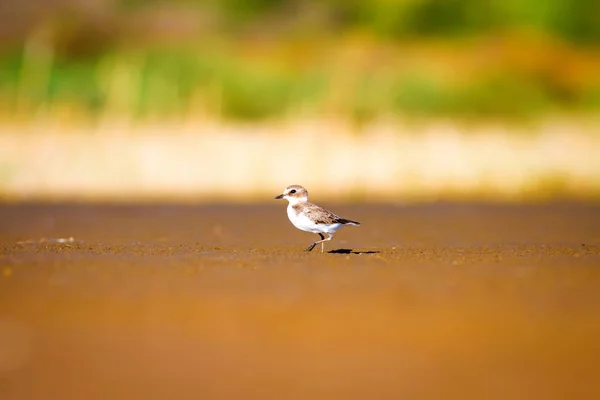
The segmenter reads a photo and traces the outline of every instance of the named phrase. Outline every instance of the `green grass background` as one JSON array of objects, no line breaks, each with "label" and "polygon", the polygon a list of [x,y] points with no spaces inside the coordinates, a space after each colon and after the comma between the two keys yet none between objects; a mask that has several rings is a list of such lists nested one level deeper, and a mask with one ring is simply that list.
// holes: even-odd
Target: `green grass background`
[{"label": "green grass background", "polygon": [[89,121],[116,114],[135,120],[193,118],[251,121],[321,116],[349,119],[358,123],[389,116],[523,119],[557,113],[593,113],[600,110],[600,3],[593,0],[547,0],[513,1],[435,0],[313,1],[303,0],[111,1],[107,0],[61,1],[50,5],[40,0],[26,0],[0,14],[3,27],[0,45],[0,112],[4,118],[30,118],[40,115],[67,115]]}]

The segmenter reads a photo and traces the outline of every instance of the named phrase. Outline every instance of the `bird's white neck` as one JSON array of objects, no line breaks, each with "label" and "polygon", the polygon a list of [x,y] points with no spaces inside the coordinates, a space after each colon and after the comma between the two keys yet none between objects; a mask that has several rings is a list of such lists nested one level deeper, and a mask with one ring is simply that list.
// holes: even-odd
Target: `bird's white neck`
[{"label": "bird's white neck", "polygon": [[306,197],[294,198],[290,197],[289,199],[288,197],[289,205],[290,206],[294,206],[294,205],[308,202],[308,198]]}]

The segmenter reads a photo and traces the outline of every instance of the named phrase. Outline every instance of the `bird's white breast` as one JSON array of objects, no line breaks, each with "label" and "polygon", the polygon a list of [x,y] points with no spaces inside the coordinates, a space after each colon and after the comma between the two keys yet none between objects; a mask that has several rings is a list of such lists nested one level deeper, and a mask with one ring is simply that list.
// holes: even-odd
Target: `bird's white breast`
[{"label": "bird's white breast", "polygon": [[342,225],[338,223],[328,225],[326,224],[318,224],[313,221],[307,216],[302,212],[297,213],[290,203],[287,208],[287,213],[289,219],[295,227],[301,230],[309,232],[318,233],[333,233],[339,229]]}]

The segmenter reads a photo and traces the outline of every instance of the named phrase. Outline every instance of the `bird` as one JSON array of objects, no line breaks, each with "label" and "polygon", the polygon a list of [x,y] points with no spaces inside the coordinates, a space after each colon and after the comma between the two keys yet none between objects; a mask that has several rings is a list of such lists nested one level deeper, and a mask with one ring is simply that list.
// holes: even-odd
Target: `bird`
[{"label": "bird", "polygon": [[[317,244],[321,243],[321,252],[324,253],[324,242],[332,240],[335,232],[344,225],[360,226],[359,222],[343,218],[315,204],[308,202],[308,191],[303,187],[299,185],[291,185],[286,187],[282,194],[275,197],[275,199],[284,199],[288,200],[287,215],[292,224],[298,229],[309,232],[316,233],[320,236],[320,240],[314,242],[304,250],[311,252]],[[328,234],[327,238],[322,234]]]}]

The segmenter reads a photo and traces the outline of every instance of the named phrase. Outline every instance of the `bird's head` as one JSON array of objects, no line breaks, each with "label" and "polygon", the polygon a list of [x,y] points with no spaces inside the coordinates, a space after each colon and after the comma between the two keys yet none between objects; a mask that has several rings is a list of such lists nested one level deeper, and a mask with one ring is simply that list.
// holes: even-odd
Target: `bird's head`
[{"label": "bird's head", "polygon": [[282,194],[275,197],[275,199],[286,199],[291,204],[295,204],[309,201],[308,200],[308,194],[307,190],[303,187],[299,185],[291,185],[286,187]]}]

